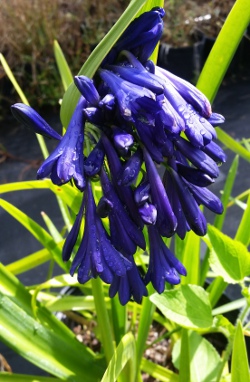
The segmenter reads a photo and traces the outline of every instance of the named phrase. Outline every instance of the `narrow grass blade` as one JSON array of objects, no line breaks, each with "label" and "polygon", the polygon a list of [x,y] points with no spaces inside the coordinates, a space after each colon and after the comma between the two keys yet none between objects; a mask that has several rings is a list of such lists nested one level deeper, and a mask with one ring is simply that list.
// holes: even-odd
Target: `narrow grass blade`
[{"label": "narrow grass blade", "polygon": [[57,382],[61,381],[61,379],[49,377],[36,376],[23,374],[13,374],[2,372],[1,373],[1,382]]},{"label": "narrow grass blade", "polygon": [[179,382],[190,382],[190,359],[189,340],[188,331],[185,329],[182,330],[181,340],[180,359],[179,378]]},{"label": "narrow grass blade", "polygon": [[250,218],[250,194],[248,197],[247,206],[244,212],[239,226],[235,237],[235,240],[237,240],[248,246],[248,245],[250,241],[249,224]]},{"label": "narrow grass blade", "polygon": [[170,370],[162,366],[156,364],[144,358],[143,358],[141,362],[141,370],[156,379],[162,382],[179,382],[179,377],[177,374]]},{"label": "narrow grass blade", "polygon": [[68,87],[69,87],[73,80],[73,77],[70,69],[64,55],[62,50],[57,40],[55,40],[54,43],[54,54],[55,58],[59,71],[64,89],[66,91]]},{"label": "narrow grass blade", "polygon": [[52,256],[49,250],[45,248],[41,250],[22,258],[21,259],[7,265],[6,264],[6,269],[13,274],[16,275],[23,273],[36,267],[52,259]]}]

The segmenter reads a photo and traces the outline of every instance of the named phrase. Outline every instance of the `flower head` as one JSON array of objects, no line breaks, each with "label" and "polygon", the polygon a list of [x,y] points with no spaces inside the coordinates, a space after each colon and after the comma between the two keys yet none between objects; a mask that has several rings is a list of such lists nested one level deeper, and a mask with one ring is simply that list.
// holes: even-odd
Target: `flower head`
[{"label": "flower head", "polygon": [[[80,192],[84,192],[82,205],[63,247],[63,258],[66,262],[76,249],[70,273],[77,271],[79,283],[84,283],[90,279],[98,277],[110,285],[110,298],[118,293],[121,303],[126,304],[132,297],[138,304],[147,293],[146,285],[150,282],[159,293],[163,293],[166,281],[174,285],[180,282],[180,275],[185,276],[186,270],[165,244],[164,237],[170,237],[176,234],[183,240],[188,231],[192,230],[198,235],[206,235],[206,219],[199,206],[203,205],[215,213],[222,213],[223,209],[221,202],[208,188],[219,175],[219,164],[227,159],[217,142],[215,126],[224,122],[224,117],[212,111],[210,103],[206,97],[192,85],[156,65],[149,58],[162,35],[164,10],[160,8],[154,8],[134,20],[107,55],[93,79],[83,76],[76,76],[74,82],[81,95],[65,134],[62,138],[31,108],[20,104],[13,105],[12,110],[17,119],[35,131],[59,140],[58,146],[45,161],[38,171],[38,178],[50,177],[53,183],[61,185],[72,180]],[[139,271],[133,257],[138,248],[146,249],[146,230],[149,238],[149,265],[144,277]],[[92,193],[91,183],[98,182],[97,207]],[[84,231],[82,239],[80,234],[84,219]]]}]

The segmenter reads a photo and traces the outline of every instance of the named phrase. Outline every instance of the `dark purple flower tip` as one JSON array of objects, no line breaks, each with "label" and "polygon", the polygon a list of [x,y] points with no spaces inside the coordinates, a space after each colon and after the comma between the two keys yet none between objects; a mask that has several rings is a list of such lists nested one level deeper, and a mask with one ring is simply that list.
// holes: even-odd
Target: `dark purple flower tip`
[{"label": "dark purple flower tip", "polygon": [[48,124],[34,109],[27,105],[22,103],[17,103],[11,106],[11,110],[13,115],[20,123],[33,130],[35,133],[40,134],[47,137],[57,139],[55,140],[60,140],[62,139],[61,135],[57,133],[54,129],[49,126]]},{"label": "dark purple flower tip", "polygon": [[179,162],[176,162],[177,169],[179,174],[189,182],[200,187],[206,187],[214,183],[214,179],[202,171],[198,169],[188,166],[190,165],[185,165]]},{"label": "dark purple flower tip", "polygon": [[118,151],[122,156],[124,156],[128,153],[129,149],[133,146],[134,140],[133,136],[127,132],[118,128],[117,127],[114,131],[113,136],[114,145]]},{"label": "dark purple flower tip", "polygon": [[139,212],[145,224],[150,225],[150,224],[154,225],[156,223],[157,217],[157,211],[156,207],[152,204],[146,202],[145,204],[140,207],[139,208]]},{"label": "dark purple flower tip", "polygon": [[144,158],[146,166],[147,174],[150,185],[151,200],[157,209],[157,215],[156,226],[158,227],[159,231],[162,236],[171,237],[174,233],[176,229],[177,225],[177,221],[171,206],[160,176],[151,157],[148,152],[144,148]]},{"label": "dark purple flower tip", "polygon": [[143,159],[142,149],[138,148],[135,153],[131,156],[123,167],[122,171],[120,175],[120,179],[118,180],[118,184],[124,186],[128,186],[134,183],[136,180],[140,171]]},{"label": "dark purple flower tip", "polygon": [[226,161],[227,157],[225,153],[221,147],[213,141],[210,142],[210,143],[202,148],[202,152],[203,151],[217,163],[219,164],[227,162]]},{"label": "dark purple flower tip", "polygon": [[99,173],[103,164],[105,154],[103,146],[101,140],[99,140],[99,141],[86,159],[85,158],[84,165],[84,171],[87,176],[93,176]]},{"label": "dark purple flower tip", "polygon": [[173,168],[169,169],[169,170],[173,180],[180,202],[183,211],[186,219],[190,227],[197,235],[202,236],[206,235],[207,228],[206,221],[203,214],[200,209],[194,197],[190,191],[187,185]]},{"label": "dark purple flower tip", "polygon": [[188,82],[169,72],[157,66],[156,69],[156,74],[162,78],[166,79],[172,83],[172,84],[187,103],[191,104],[203,117],[208,118],[210,117],[212,112],[210,103],[206,96],[194,86]]},{"label": "dark purple flower tip", "polygon": [[90,183],[88,181],[84,197],[84,203],[86,212],[85,217],[85,226],[83,238],[73,261],[70,272],[72,276],[78,267],[78,281],[83,284],[91,278],[96,278],[98,275],[105,283],[112,283],[114,275],[124,277],[126,273],[132,266],[131,262],[119,253],[110,242],[110,238],[105,230],[99,217],[96,212],[96,208]]},{"label": "dark purple flower tip", "polygon": [[82,76],[75,76],[74,78],[74,82],[80,92],[87,101],[93,106],[98,104],[100,100],[100,97],[98,92],[94,84],[93,80],[85,76],[81,75]]},{"label": "dark purple flower tip", "polygon": [[108,68],[119,75],[120,77],[129,82],[136,85],[147,88],[156,94],[162,94],[164,89],[162,85],[158,82],[156,76],[155,76],[150,73],[142,66],[143,69],[129,66],[128,66],[109,65]]},{"label": "dark purple flower tip", "polygon": [[[146,247],[144,236],[141,230],[130,217],[123,205],[116,192],[114,186],[113,186],[104,170],[101,170],[101,183],[104,197],[110,200],[113,206],[109,216],[110,220],[110,224],[111,238],[115,246],[122,250],[126,253],[133,254],[135,251],[137,245],[143,249]],[[131,240],[135,245],[130,245]],[[130,253],[132,247],[133,253]]]},{"label": "dark purple flower tip", "polygon": [[84,110],[84,114],[87,121],[93,124],[98,126],[98,127],[103,125],[104,121],[103,117],[103,113],[102,110],[96,107],[86,107]]},{"label": "dark purple flower tip", "polygon": [[82,96],[77,105],[65,134],[57,147],[44,162],[38,171],[37,174],[38,179],[51,176],[52,175],[51,179],[57,184],[62,184],[67,183],[70,179],[74,179],[77,187],[82,191],[85,187],[85,181],[83,167],[83,159],[84,123],[83,109],[86,104],[86,101]]},{"label": "dark purple flower tip", "polygon": [[213,212],[217,214],[222,214],[223,212],[223,206],[219,198],[215,195],[208,189],[199,187],[192,184],[188,183],[188,186],[192,193],[198,204],[202,204],[203,205]]},{"label": "dark purple flower tip", "polygon": [[62,257],[63,261],[67,261],[69,260],[76,242],[79,232],[83,216],[84,208],[84,197],[78,214],[77,215],[73,225],[64,243],[63,249],[62,252]]},{"label": "dark purple flower tip", "polygon": [[113,63],[116,59],[119,53],[123,50],[127,50],[133,53],[141,62],[145,62],[150,56],[153,52],[162,34],[163,30],[163,24],[162,19],[165,13],[164,8],[154,8],[150,11],[144,13],[137,18],[132,21],[131,23],[117,42],[106,57],[102,65],[103,66],[107,63]]},{"label": "dark purple flower tip", "polygon": [[123,305],[127,304],[127,303],[132,297],[135,302],[140,304],[143,297],[149,295],[137,268],[134,262],[133,257],[129,257],[129,260],[133,263],[132,269],[128,271],[124,277],[119,277],[115,276],[111,284],[109,292],[109,295],[112,299],[118,292],[120,303]]},{"label": "dark purple flower tip", "polygon": [[175,139],[174,137],[174,143],[177,149],[195,166],[199,169],[203,171],[213,178],[217,178],[219,174],[219,170],[217,165],[211,157],[204,152],[204,147],[202,150],[198,148],[193,146],[191,143],[184,139],[180,137],[176,137]]},{"label": "dark purple flower tip", "polygon": [[159,123],[160,120],[164,127],[167,131],[168,131],[175,134],[179,134],[180,132],[185,130],[185,123],[184,121],[171,104],[165,96],[162,101],[162,110],[157,114],[156,123]]},{"label": "dark purple flower tip", "polygon": [[221,115],[217,113],[212,113],[208,119],[208,121],[212,126],[216,126],[225,122],[225,118]]},{"label": "dark purple flower tip", "polygon": [[146,103],[147,98],[151,98],[151,99],[155,100],[155,94],[148,89],[140,87],[140,86],[132,84],[129,82],[124,80],[115,74],[108,70],[100,70],[99,72],[100,76],[104,82],[108,85],[111,91],[115,96],[117,100],[119,106],[120,112],[124,119],[129,121],[133,121],[132,110],[133,108],[133,112],[136,108],[143,108],[143,105],[136,105],[140,99],[142,103]]},{"label": "dark purple flower tip", "polygon": [[176,284],[180,283],[180,279],[179,274],[186,276],[186,269],[167,247],[161,237],[156,226],[150,225],[148,228],[149,241],[150,251],[150,258],[148,270],[144,281],[146,285],[151,282],[153,286],[158,293],[162,293],[165,288],[165,282],[169,282],[171,284]]},{"label": "dark purple flower tip", "polygon": [[145,177],[134,191],[134,196],[135,202],[139,205],[144,204],[149,199],[150,195],[150,185],[147,179],[147,177]]},{"label": "dark purple flower tip", "polygon": [[155,65],[153,61],[149,60],[145,63],[145,64],[144,66],[149,73],[155,74]]},{"label": "dark purple flower tip", "polygon": [[103,134],[101,139],[102,139],[103,144],[108,161],[109,166],[111,175],[112,181],[119,196],[122,202],[126,207],[130,215],[134,221],[139,227],[143,228],[143,223],[139,214],[136,204],[134,200],[133,193],[132,189],[129,187],[119,186],[118,182],[119,180],[119,176],[122,170],[122,165],[116,152],[113,146],[107,137]]},{"label": "dark purple flower tip", "polygon": [[113,203],[108,199],[105,197],[101,197],[99,201],[97,206],[97,210],[96,210],[99,217],[104,218],[106,218],[109,214],[113,207]]}]

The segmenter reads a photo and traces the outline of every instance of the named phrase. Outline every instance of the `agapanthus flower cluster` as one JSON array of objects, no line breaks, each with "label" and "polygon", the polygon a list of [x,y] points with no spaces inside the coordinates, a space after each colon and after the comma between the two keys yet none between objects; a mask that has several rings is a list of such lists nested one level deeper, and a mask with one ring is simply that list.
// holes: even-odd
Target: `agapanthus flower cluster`
[{"label": "agapanthus flower cluster", "polygon": [[[183,240],[188,231],[192,230],[198,235],[206,235],[206,220],[199,206],[203,205],[215,213],[222,213],[223,208],[219,199],[207,188],[219,175],[218,165],[225,160],[225,154],[216,142],[215,126],[225,121],[221,115],[212,112],[210,103],[204,95],[192,85],[156,65],[149,58],[162,35],[164,10],[160,8],[155,8],[134,20],[106,57],[93,79],[83,76],[76,76],[74,81],[81,95],[64,136],[59,135],[29,106],[18,104],[12,106],[13,116],[37,132],[58,140],[59,144],[38,170],[37,179],[49,177],[55,185],[62,185],[70,181],[83,195],[81,207],[63,247],[63,260],[68,261],[74,252],[70,274],[77,272],[79,282],[84,283],[99,276],[104,282],[110,284],[110,297],[118,294],[122,304],[126,304],[131,298],[138,302],[147,294],[146,285],[151,282],[156,291],[163,293],[166,283],[179,284],[181,275],[186,275],[185,268],[165,244],[164,238],[169,238],[176,234]],[[136,265],[134,258],[137,249],[146,250],[145,232],[148,232],[149,250],[149,263],[147,272],[143,275]],[[102,196],[99,201],[94,197],[92,186],[98,179],[101,185]],[[81,229],[84,219],[84,230]],[[82,238],[78,238],[83,230]]]}]

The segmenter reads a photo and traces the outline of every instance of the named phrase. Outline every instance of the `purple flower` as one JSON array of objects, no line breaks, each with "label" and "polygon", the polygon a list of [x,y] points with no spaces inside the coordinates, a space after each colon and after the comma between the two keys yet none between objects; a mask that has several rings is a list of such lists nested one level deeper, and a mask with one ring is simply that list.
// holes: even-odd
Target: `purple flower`
[{"label": "purple flower", "polygon": [[157,210],[157,216],[156,225],[159,231],[162,236],[171,237],[174,233],[176,229],[177,225],[177,221],[172,209],[161,179],[151,158],[148,152],[144,148],[144,158],[149,181],[150,185],[150,192],[151,196],[152,204],[154,204]]},{"label": "purple flower", "polygon": [[27,127],[31,129],[38,134],[40,134],[47,137],[56,139],[57,140],[61,140],[62,137],[52,128],[51,128],[45,120],[31,107],[25,104],[21,103],[17,103],[11,106],[11,110],[13,115],[19,122],[23,124]]},{"label": "purple flower", "polygon": [[75,110],[67,130],[65,134],[57,147],[44,162],[37,172],[38,179],[49,177],[51,176],[53,183],[60,185],[66,183],[71,179],[73,179],[77,187],[82,191],[85,187],[86,182],[85,180],[83,166],[84,158],[83,154],[84,132],[84,125],[85,119],[83,113],[83,109],[86,105],[86,101],[82,96]]},{"label": "purple flower", "polygon": [[130,185],[135,182],[138,176],[143,160],[143,156],[142,152],[140,148],[138,148],[134,154],[132,154],[123,167],[122,171],[119,178],[118,183],[119,185],[126,186]]},{"label": "purple flower", "polygon": [[112,244],[108,235],[104,228],[100,219],[96,212],[96,208],[91,188],[90,182],[88,182],[84,196],[85,216],[85,225],[84,234],[80,245],[74,258],[70,272],[72,276],[77,268],[79,283],[85,283],[90,279],[99,276],[105,283],[111,283],[115,275],[117,276],[124,277],[126,273],[132,266],[131,262],[124,257],[121,253],[116,250]]},{"label": "purple flower", "polygon": [[100,97],[98,92],[94,84],[93,80],[88,78],[88,77],[82,75],[80,76],[75,76],[74,78],[74,82],[80,92],[87,101],[93,106],[98,104],[100,100]]},{"label": "purple flower", "polygon": [[112,283],[110,287],[109,294],[111,298],[115,296],[117,292],[118,293],[121,304],[124,305],[133,297],[134,301],[141,304],[142,297],[148,295],[147,290],[143,282],[132,256],[128,258],[132,264],[132,269],[128,271],[124,277],[115,276]]},{"label": "purple flower", "polygon": [[179,274],[186,276],[186,271],[183,265],[179,261],[172,253],[167,247],[161,237],[156,226],[150,225],[149,224],[148,229],[150,252],[150,257],[148,270],[144,281],[146,285],[151,282],[153,286],[158,293],[162,293],[165,288],[165,282],[169,282],[171,284],[176,284],[180,283],[180,279]]},{"label": "purple flower", "polygon": [[99,141],[85,160],[84,163],[84,171],[87,176],[93,176],[99,173],[103,164],[105,154],[102,142],[99,139]]}]

